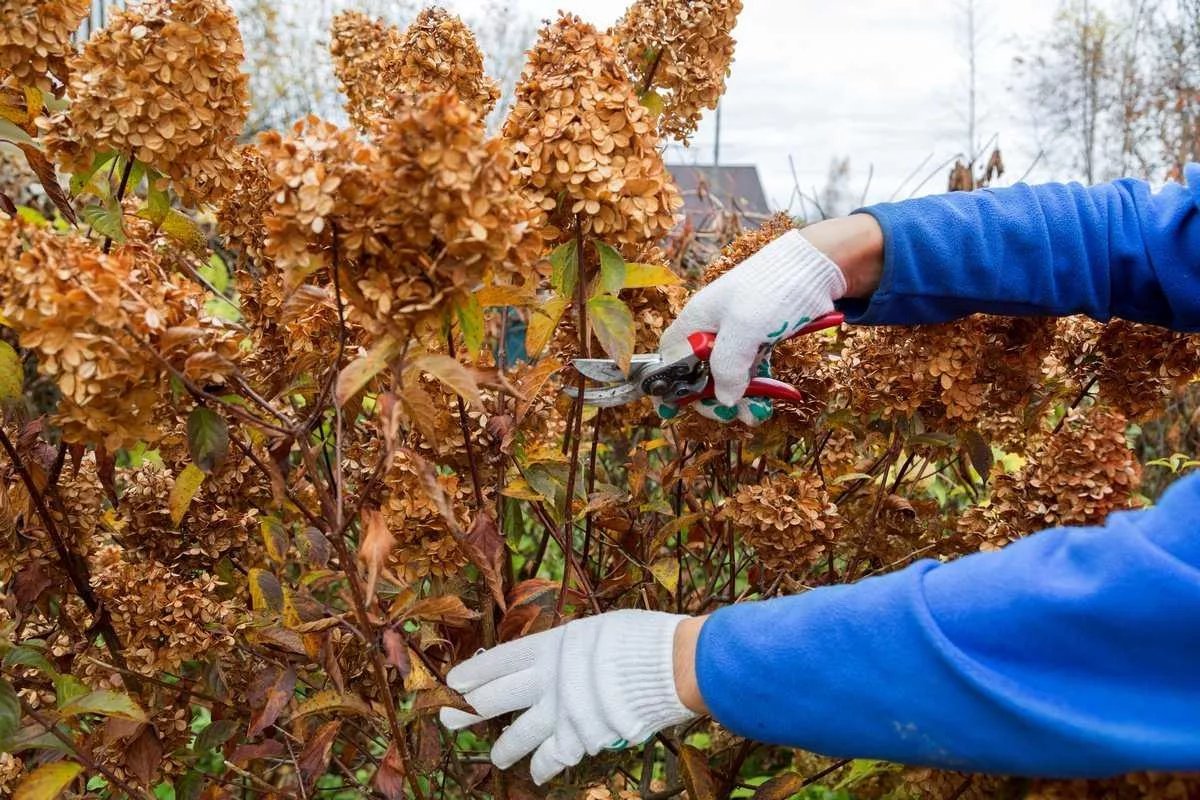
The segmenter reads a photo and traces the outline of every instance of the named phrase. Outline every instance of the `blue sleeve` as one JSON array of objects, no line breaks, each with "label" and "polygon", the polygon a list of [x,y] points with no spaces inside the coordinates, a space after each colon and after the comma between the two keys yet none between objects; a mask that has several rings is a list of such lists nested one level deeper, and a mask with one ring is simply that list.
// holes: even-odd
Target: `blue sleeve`
[{"label": "blue sleeve", "polygon": [[876,758],[962,770],[1054,777],[1096,777],[1137,770],[1200,771],[1200,474],[1181,480],[1154,509],[1114,514],[1105,527],[1055,529],[1024,539],[999,552],[972,555],[943,565],[925,560],[897,573],[846,586],[822,588],[803,595],[721,609],[703,625],[696,655],[700,691],[717,720],[740,735],[835,756]]},{"label": "blue sleeve", "polygon": [[1190,165],[1185,171],[1187,185],[1169,184],[1155,195],[1144,182],[1129,179],[1087,188],[1077,184],[1019,185],[1010,188],[943,195],[869,207],[861,211],[877,218],[885,234],[884,268],[879,289],[869,300],[846,300],[840,306],[856,324],[914,324],[943,322],[974,313],[1029,316],[1063,316],[1081,313],[1102,321],[1115,317],[1187,331],[1200,331],[1200,165]]}]

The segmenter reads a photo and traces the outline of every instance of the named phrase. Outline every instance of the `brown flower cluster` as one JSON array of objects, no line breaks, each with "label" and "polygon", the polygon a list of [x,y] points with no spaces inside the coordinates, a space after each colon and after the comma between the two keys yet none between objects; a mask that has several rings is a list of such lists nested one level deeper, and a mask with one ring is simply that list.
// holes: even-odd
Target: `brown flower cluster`
[{"label": "brown flower cluster", "polygon": [[168,273],[160,266],[153,242],[133,242],[104,255],[94,242],[71,235],[59,235],[16,222],[0,222],[7,246],[0,253],[0,311],[19,333],[21,345],[37,353],[39,372],[53,379],[63,396],[56,419],[67,442],[104,444],[112,451],[139,440],[152,441],[159,435],[154,413],[164,387],[164,369],[152,351],[200,380],[211,380],[234,353],[228,334],[200,320],[205,296],[197,285]]},{"label": "brown flower cluster", "polygon": [[107,27],[93,35],[71,67],[69,128],[56,143],[59,160],[68,171],[81,171],[90,164],[92,154],[110,151],[128,154],[174,179],[176,189],[191,202],[210,202],[233,187],[232,174],[237,167],[235,144],[248,114],[247,78],[240,70],[244,55],[237,19],[223,0],[155,0],[118,12]]},{"label": "brown flower cluster", "polygon": [[1117,320],[1105,326],[1095,345],[1095,352],[1100,359],[1097,375],[1101,400],[1121,411],[1133,421],[1143,421],[1160,415],[1165,407],[1165,400],[1200,375],[1200,336],[1174,333],[1158,327]]},{"label": "brown flower cluster", "polygon": [[98,549],[91,563],[93,589],[108,611],[132,667],[152,674],[161,671],[177,673],[181,663],[199,658],[211,658],[231,646],[236,620],[233,611],[217,599],[218,580],[210,574],[190,579],[175,573],[163,564],[142,557],[132,558],[119,546],[111,545]]},{"label": "brown flower cluster", "polygon": [[330,262],[335,253],[349,280],[342,285],[352,303],[380,330],[398,330],[396,318],[417,319],[441,310],[445,301],[461,298],[489,280],[523,278],[536,259],[540,243],[530,229],[532,211],[514,183],[513,156],[503,140],[487,140],[478,118],[450,92],[398,102],[389,117],[376,124],[374,143],[359,140],[355,134],[312,119],[298,125],[290,137],[267,133],[261,142],[270,173],[273,202],[267,221],[266,251],[289,276],[289,287]]},{"label": "brown flower cluster", "polygon": [[7,72],[20,83],[47,91],[55,91],[68,81],[70,73],[68,61],[75,51],[72,37],[90,10],[90,0],[0,0],[0,78]]},{"label": "brown flower cluster", "polygon": [[566,239],[579,221],[585,234],[635,248],[646,242],[657,241],[673,227],[675,212],[683,203],[664,165],[653,120],[619,62],[616,41],[571,15],[564,15],[541,31],[517,88],[514,108],[504,126],[504,135],[513,141],[523,186],[541,212],[538,225],[550,240]]},{"label": "brown flower cluster", "polygon": [[266,165],[262,152],[256,145],[239,146],[236,156],[239,165],[231,176],[229,189],[223,196],[216,215],[217,228],[230,244],[256,264],[261,264],[264,254],[266,231],[263,223],[264,211],[270,202],[271,188]]},{"label": "brown flower cluster", "polygon": [[462,20],[437,6],[422,10],[409,28],[402,33],[394,27],[356,11],[343,12],[333,17],[331,50],[341,89],[347,98],[346,108],[351,119],[360,129],[370,130],[402,94],[423,94],[456,91],[461,102],[481,119],[490,112],[499,96],[498,85],[484,74],[483,56],[473,36]]},{"label": "brown flower cluster", "polygon": [[1024,468],[1016,473],[997,476],[994,483],[990,504],[971,508],[960,518],[959,530],[980,543],[983,549],[995,549],[1023,536],[1054,526],[1099,524],[1112,512],[1137,505],[1136,492],[1141,480],[1141,467],[1127,442],[1128,419],[1118,411],[1095,405],[1086,409],[1072,411],[1059,432],[1046,438],[1037,452],[1031,454]]},{"label": "brown flower cluster", "polygon": [[771,571],[799,576],[822,557],[844,524],[819,477],[811,472],[769,476],[759,484],[747,483],[727,500],[721,511],[721,517],[737,526],[745,543],[752,547],[763,564]]},{"label": "brown flower cluster", "polygon": [[723,92],[734,54],[735,42],[731,35],[742,7],[742,0],[636,0],[613,30],[635,80],[649,90],[658,90],[663,100],[663,110],[659,120],[659,131],[684,143],[696,131],[703,109],[715,109]]}]

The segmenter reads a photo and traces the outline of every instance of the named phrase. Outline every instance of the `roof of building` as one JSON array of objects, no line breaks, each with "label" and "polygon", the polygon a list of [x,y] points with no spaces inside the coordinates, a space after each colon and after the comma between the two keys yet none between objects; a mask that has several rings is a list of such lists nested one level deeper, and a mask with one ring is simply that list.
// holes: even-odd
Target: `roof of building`
[{"label": "roof of building", "polygon": [[711,214],[715,208],[738,212],[753,217],[763,217],[771,213],[760,178],[757,167],[753,165],[724,165],[715,167],[707,165],[667,165],[685,199],[684,213],[691,218]]}]

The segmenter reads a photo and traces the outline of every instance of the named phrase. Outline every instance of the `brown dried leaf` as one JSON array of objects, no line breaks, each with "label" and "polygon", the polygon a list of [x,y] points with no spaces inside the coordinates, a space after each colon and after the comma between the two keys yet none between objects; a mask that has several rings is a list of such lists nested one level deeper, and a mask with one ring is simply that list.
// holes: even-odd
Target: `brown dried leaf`
[{"label": "brown dried leaf", "polygon": [[805,785],[804,777],[793,772],[775,777],[763,784],[758,788],[753,796],[753,800],[785,800],[802,791]]},{"label": "brown dried leaf", "polygon": [[406,681],[412,669],[412,665],[407,646],[402,633],[394,627],[390,627],[384,630],[382,637],[386,663],[396,668],[402,681]]},{"label": "brown dried leaf", "polygon": [[505,544],[495,520],[488,511],[484,511],[477,514],[463,542],[468,556],[480,571],[501,610],[506,608],[501,571],[503,558],[506,551]]},{"label": "brown dried leaf", "polygon": [[367,570],[368,575],[365,591],[365,599],[368,604],[372,603],[380,573],[395,544],[395,537],[388,528],[384,515],[377,509],[363,509],[361,516],[364,533],[357,556],[359,560]]},{"label": "brown dried leaf", "polygon": [[140,783],[147,786],[152,785],[159,774],[162,762],[163,752],[162,744],[153,728],[147,724],[143,729],[138,737],[124,750],[125,756],[125,765],[138,779]]},{"label": "brown dried leaf", "polygon": [[420,600],[403,614],[403,618],[419,620],[456,627],[462,627],[471,621],[479,618],[480,614],[466,607],[461,598],[454,595],[445,595],[437,597]]},{"label": "brown dried leaf", "polygon": [[261,706],[252,715],[247,733],[248,738],[256,737],[273,724],[292,697],[297,680],[295,672],[290,668],[282,669],[273,666],[270,671],[263,673],[262,677],[270,682],[256,680],[256,686],[263,686]]},{"label": "brown dried leaf", "polygon": [[388,748],[372,781],[372,786],[388,800],[403,800],[405,792],[405,773],[403,769],[404,765],[394,741]]},{"label": "brown dried leaf", "polygon": [[710,769],[707,758],[704,753],[690,745],[685,745],[680,748],[680,765],[684,781],[690,800],[717,800],[717,786]]},{"label": "brown dried leaf", "polygon": [[413,367],[430,374],[475,407],[483,409],[482,399],[477,382],[470,372],[456,359],[446,355],[432,354],[414,360]]},{"label": "brown dried leaf", "polygon": [[306,785],[311,786],[315,779],[324,773],[328,767],[331,759],[333,745],[342,725],[341,720],[332,720],[323,724],[307,742],[297,761],[302,777]]},{"label": "brown dried leaf", "polygon": [[46,157],[34,146],[22,143],[16,144],[23,152],[30,167],[37,176],[47,195],[67,220],[73,224],[77,224],[77,218],[69,198],[59,183],[54,167]]}]

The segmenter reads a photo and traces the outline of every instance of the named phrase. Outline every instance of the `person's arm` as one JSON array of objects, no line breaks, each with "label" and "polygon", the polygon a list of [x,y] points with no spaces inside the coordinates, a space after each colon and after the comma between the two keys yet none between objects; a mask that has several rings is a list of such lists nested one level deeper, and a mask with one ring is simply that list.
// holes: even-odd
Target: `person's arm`
[{"label": "person's arm", "polygon": [[[848,289],[839,306],[855,324],[909,324],[942,322],[973,313],[1045,316],[1085,314],[1102,321],[1116,317],[1188,331],[1200,331],[1200,165],[1190,165],[1185,172],[1188,185],[1170,184],[1155,194],[1143,181],[1128,179],[1086,188],[1078,184],[1018,185],[1010,188],[950,194],[867,207],[860,212],[876,220],[882,231],[882,269],[877,288],[870,279],[871,262],[834,231],[820,232],[820,222],[809,236],[847,272]],[[833,249],[846,247],[852,258],[839,257]],[[855,292],[855,278],[865,270],[867,274]]]},{"label": "person's arm", "polygon": [[947,564],[925,561],[894,574],[787,598],[727,607],[705,620],[690,664],[686,629],[677,638],[677,683],[682,700],[694,708],[707,707],[718,721],[740,735],[835,756],[866,757],[963,770],[1060,777],[1102,776],[1135,770],[1198,770],[1200,759],[1200,475],[1181,480],[1153,510],[1115,514],[1105,527],[1048,530],[996,552],[970,556]]}]

